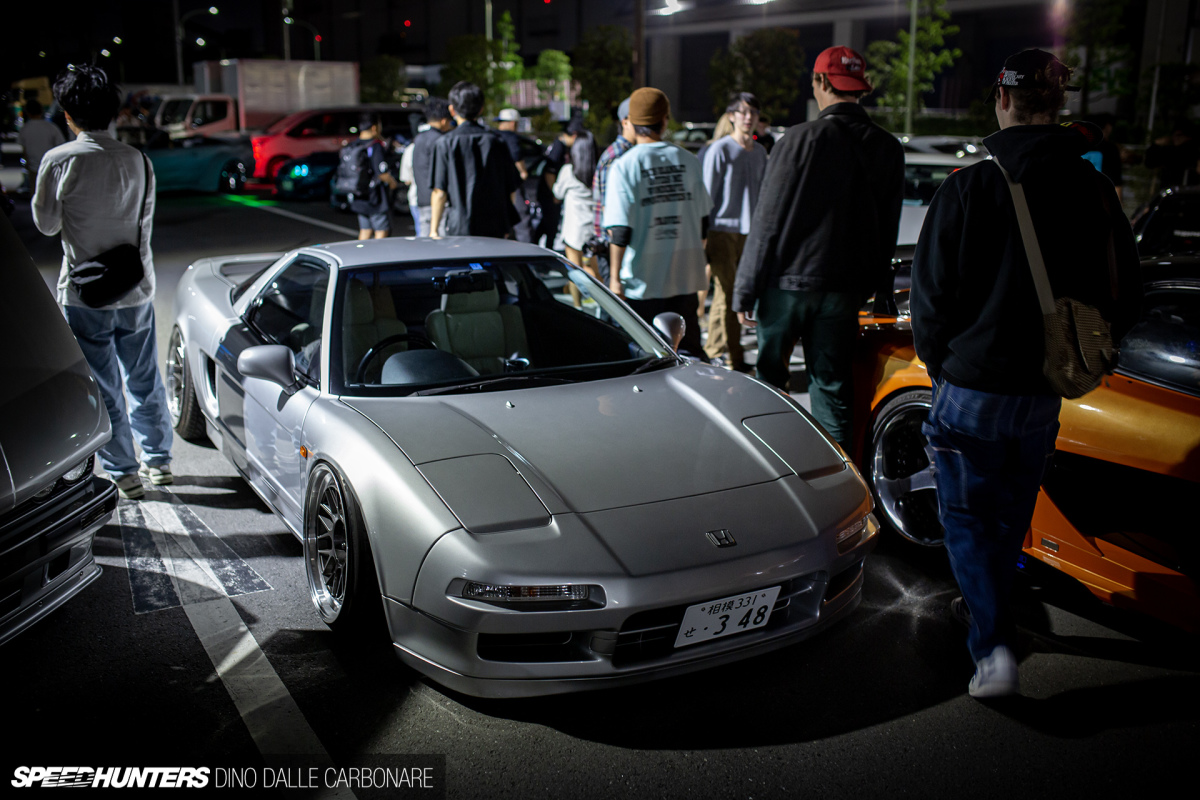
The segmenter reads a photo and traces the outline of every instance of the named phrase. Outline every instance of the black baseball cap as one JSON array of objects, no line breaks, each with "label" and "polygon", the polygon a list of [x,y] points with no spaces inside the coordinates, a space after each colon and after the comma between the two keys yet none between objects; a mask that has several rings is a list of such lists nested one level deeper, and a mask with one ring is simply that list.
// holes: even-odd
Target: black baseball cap
[{"label": "black baseball cap", "polygon": [[990,98],[994,99],[1000,86],[1008,88],[1028,88],[1039,89],[1060,87],[1068,91],[1079,91],[1078,87],[1067,84],[1073,71],[1051,53],[1038,49],[1028,49],[1012,55],[1006,60],[993,85]]}]

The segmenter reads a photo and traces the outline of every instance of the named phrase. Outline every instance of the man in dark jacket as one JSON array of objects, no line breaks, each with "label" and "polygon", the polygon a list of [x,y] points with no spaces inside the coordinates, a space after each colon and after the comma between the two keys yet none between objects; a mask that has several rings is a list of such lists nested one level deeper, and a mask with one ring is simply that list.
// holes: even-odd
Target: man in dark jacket
[{"label": "man in dark jacket", "polygon": [[[977,667],[968,690],[973,697],[996,697],[1018,692],[1017,664],[1009,645],[1013,626],[1008,605],[1019,551],[1030,524],[1040,484],[1054,448],[1061,398],[1052,391],[1041,370],[1044,350],[1041,313],[1009,186],[997,164],[984,162],[954,172],[941,186],[928,211],[914,257],[910,303],[916,348],[934,382],[934,404],[924,429],[933,451],[941,521],[953,571],[964,595],[950,605],[955,616],[969,625],[968,647]],[[1054,296],[1069,296],[1101,309],[1117,341],[1136,320],[1141,297],[1139,269],[1133,237],[1108,178],[1081,157],[1089,143],[1077,130],[1053,124],[1065,99],[1070,70],[1049,53],[1030,49],[1009,58],[997,80],[995,107],[1001,130],[984,140],[989,151],[1025,192]]]},{"label": "man in dark jacket", "polygon": [[440,220],[448,213],[445,231],[450,236],[471,235],[505,238],[510,235],[517,216],[512,197],[520,182],[520,177],[505,142],[497,133],[477,122],[484,100],[482,89],[468,82],[458,82],[449,92],[449,109],[457,124],[456,128],[438,139],[435,146],[431,184],[431,237],[440,238]]},{"label": "man in dark jacket", "polygon": [[802,340],[814,417],[848,450],[852,437],[852,352],[857,331],[857,311],[891,265],[898,231],[904,179],[904,153],[897,139],[871,121],[858,101],[873,89],[864,74],[865,60],[850,48],[834,47],[822,52],[814,65],[813,90],[821,112],[816,120],[791,127],[771,153],[747,242],[738,265],[732,304],[742,326],[757,327],[759,349],[756,375],[779,388],[788,387],[788,364],[797,339]]}]

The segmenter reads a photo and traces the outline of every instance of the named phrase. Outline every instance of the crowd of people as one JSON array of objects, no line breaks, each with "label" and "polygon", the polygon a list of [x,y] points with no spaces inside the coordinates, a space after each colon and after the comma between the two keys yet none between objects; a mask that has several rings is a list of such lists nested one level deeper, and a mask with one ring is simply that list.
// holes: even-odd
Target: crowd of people
[{"label": "crowd of people", "polygon": [[[671,111],[667,95],[653,87],[637,89],[617,107],[621,134],[602,152],[577,118],[569,123],[545,156],[550,165],[539,177],[522,156],[515,109],[501,110],[492,129],[481,121],[485,99],[480,87],[464,82],[426,104],[427,120],[394,177],[381,153],[379,119],[364,116],[359,139],[342,153],[348,174],[366,188],[351,196],[362,238],[386,236],[393,230],[388,191],[405,181],[419,236],[549,237],[556,230],[531,219],[548,194],[561,205],[561,235],[568,259],[604,283],[647,322],[666,311],[683,317],[682,353],[748,372],[740,330],[753,327],[758,341],[757,377],[787,392],[792,349],[803,346],[813,416],[848,453],[853,449],[853,355],[858,311],[890,269],[899,225],[905,158],[898,140],[871,120],[859,101],[873,90],[861,55],[843,46],[821,52],[811,76],[817,119],[791,127],[780,142],[766,141],[758,99],[743,91],[731,97],[713,141],[698,156],[665,141]],[[950,174],[932,202],[913,259],[911,301],[914,343],[931,376],[935,395],[927,423],[946,544],[962,594],[951,612],[969,626],[968,647],[977,667],[968,689],[976,697],[1004,696],[1019,689],[1008,601],[1015,564],[1055,439],[1061,400],[1044,375],[1039,305],[1014,202],[1016,184],[1028,186],[1029,208],[1053,294],[1078,298],[1100,309],[1117,341],[1135,319],[1140,301],[1138,262],[1130,228],[1101,162],[1086,157],[1098,139],[1056,124],[1071,72],[1052,54],[1029,49],[1008,58],[992,89],[999,131],[984,141],[994,158]],[[144,155],[105,132],[120,106],[118,91],[100,68],[76,65],[58,79],[53,89],[75,139],[58,143],[32,119],[26,129],[30,151],[41,151],[32,206],[34,222],[45,235],[61,234],[63,256],[57,297],[101,388],[114,431],[99,460],[125,498],[141,497],[143,476],[155,484],[171,483],[171,428],[155,344],[153,256],[154,176]],[[85,304],[69,280],[72,265],[136,238],[144,276],[118,300],[98,308]],[[1187,141],[1163,142],[1155,157],[1197,160]],[[711,279],[706,343],[699,320]]]}]

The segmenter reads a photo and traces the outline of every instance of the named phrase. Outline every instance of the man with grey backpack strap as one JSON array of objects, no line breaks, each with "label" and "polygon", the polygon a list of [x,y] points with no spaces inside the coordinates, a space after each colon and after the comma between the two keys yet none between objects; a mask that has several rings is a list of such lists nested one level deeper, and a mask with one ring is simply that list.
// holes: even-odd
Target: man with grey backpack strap
[{"label": "man with grey backpack strap", "polygon": [[[1110,181],[1082,158],[1093,132],[1087,127],[1055,125],[1069,87],[1070,70],[1049,52],[1029,49],[1008,58],[992,90],[1000,131],[984,140],[996,163],[984,162],[956,171],[944,182],[930,206],[914,256],[911,295],[912,325],[917,353],[926,364],[934,387],[933,406],[923,429],[931,446],[941,521],[953,571],[963,596],[950,604],[953,615],[969,625],[967,645],[977,668],[968,688],[972,697],[985,698],[1016,694],[1019,686],[1009,599],[1016,563],[1055,444],[1062,396],[1078,396],[1115,364],[1114,349],[1090,346],[1108,334],[1116,344],[1136,320],[1142,298],[1139,267],[1133,236]],[[1064,353],[1072,364],[1074,389],[1064,387]]]}]

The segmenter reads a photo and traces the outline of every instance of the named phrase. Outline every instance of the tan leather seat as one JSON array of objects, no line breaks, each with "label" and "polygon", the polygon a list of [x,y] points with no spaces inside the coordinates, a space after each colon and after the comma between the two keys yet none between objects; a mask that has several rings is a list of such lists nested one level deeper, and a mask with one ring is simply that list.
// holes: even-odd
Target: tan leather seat
[{"label": "tan leather seat", "polygon": [[528,357],[529,350],[520,309],[511,305],[500,305],[498,289],[493,286],[485,290],[443,294],[441,309],[430,312],[426,319],[426,329],[430,338],[439,349],[452,353],[468,363],[481,374],[503,373],[505,360],[514,357]]},{"label": "tan leather seat", "polygon": [[[385,298],[381,296],[386,290],[374,293],[361,281],[354,279],[348,284],[343,317],[343,367],[347,381],[354,381],[360,361],[371,347],[393,335],[407,333],[407,326],[395,317],[395,312],[390,300],[390,295]],[[384,351],[371,360],[366,377],[368,383],[377,383],[383,366],[389,355],[408,349],[404,341],[385,347]],[[391,317],[384,316],[390,309]]]}]

